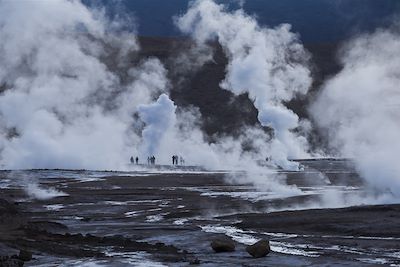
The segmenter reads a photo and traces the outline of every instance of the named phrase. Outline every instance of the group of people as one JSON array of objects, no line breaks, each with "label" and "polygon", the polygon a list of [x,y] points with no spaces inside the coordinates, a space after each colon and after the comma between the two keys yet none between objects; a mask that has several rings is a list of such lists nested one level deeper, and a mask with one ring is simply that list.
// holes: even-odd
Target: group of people
[{"label": "group of people", "polygon": [[138,164],[139,160],[139,159],[137,156],[134,160],[133,156],[131,156],[130,161],[132,164],[134,163]]},{"label": "group of people", "polygon": [[[175,165],[184,165],[185,163],[185,161],[182,156],[174,155],[172,157],[172,164]],[[149,156],[147,159],[147,164],[150,165],[155,165],[156,159],[154,155],[153,156]],[[139,159],[136,155],[135,159],[132,155],[130,158],[131,165],[132,164],[139,164]]]},{"label": "group of people", "polygon": [[147,159],[148,165],[155,165],[155,163],[156,159],[154,155],[153,156],[149,156]]},{"label": "group of people", "polygon": [[174,165],[178,165],[178,160],[180,161],[180,165],[184,165],[185,161],[184,161],[183,157],[179,157],[178,155],[173,155],[172,158],[172,164]]}]

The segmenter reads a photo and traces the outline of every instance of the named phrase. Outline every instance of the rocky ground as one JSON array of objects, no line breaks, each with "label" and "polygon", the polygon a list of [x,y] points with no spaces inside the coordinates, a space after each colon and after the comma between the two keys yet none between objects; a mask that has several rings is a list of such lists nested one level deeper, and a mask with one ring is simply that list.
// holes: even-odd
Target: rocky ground
[{"label": "rocky ground", "polygon": [[[308,166],[303,173],[286,173],[286,182],[301,188],[302,194],[285,196],[247,184],[232,184],[228,182],[226,173],[180,170],[161,172],[154,170],[127,172],[101,172],[46,170],[20,172],[0,172],[0,266],[88,266],[93,263],[102,266],[184,266],[192,264],[207,266],[372,266],[380,265],[400,266],[400,205],[359,206],[344,208],[306,209],[323,205],[335,207],[335,203],[321,203],[319,199],[330,190],[341,192],[345,196],[358,194],[364,190],[361,182],[350,167],[340,161],[313,162],[302,162]],[[254,258],[246,251],[246,247],[262,239],[268,239],[271,251],[266,257]],[[231,252],[215,253],[210,244],[217,239],[229,237],[233,240],[235,249]],[[22,177],[28,177],[33,181],[40,181],[40,187],[25,187]],[[36,190],[36,197],[54,196],[53,198],[38,200],[30,190]]]}]

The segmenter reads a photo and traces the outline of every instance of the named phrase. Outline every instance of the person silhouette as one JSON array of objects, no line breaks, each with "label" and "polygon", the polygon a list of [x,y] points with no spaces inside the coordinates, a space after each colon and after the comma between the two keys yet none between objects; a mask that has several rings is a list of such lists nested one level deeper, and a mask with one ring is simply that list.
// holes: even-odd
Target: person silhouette
[{"label": "person silhouette", "polygon": [[139,158],[137,156],[135,159],[136,164],[138,164]]}]

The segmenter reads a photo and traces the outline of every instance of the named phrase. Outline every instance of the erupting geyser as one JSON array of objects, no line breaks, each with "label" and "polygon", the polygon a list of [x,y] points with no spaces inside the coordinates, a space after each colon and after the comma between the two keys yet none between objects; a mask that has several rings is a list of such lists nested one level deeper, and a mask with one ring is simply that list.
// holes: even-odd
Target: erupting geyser
[{"label": "erupting geyser", "polygon": [[173,102],[166,94],[162,94],[155,103],[150,104],[146,105],[140,105],[138,108],[139,115],[142,120],[146,125],[142,132],[143,142],[141,152],[141,157],[151,156],[155,155],[159,150],[160,143],[166,142],[163,140],[167,134],[172,130],[175,125],[176,121],[176,107]]}]

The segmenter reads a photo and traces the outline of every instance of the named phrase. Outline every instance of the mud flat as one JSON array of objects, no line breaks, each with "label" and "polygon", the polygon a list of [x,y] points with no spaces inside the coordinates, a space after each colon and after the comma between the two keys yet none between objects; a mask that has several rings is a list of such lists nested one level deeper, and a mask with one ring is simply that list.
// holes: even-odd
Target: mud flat
[{"label": "mud flat", "polygon": [[[327,160],[322,161],[305,161],[305,172],[287,173],[287,182],[302,189],[302,194],[285,196],[269,190],[264,191],[249,184],[231,184],[226,179],[226,174],[202,171],[158,172],[103,172],[52,170],[24,171],[23,174],[40,183],[37,188],[49,193],[59,192],[52,198],[39,200],[31,197],[26,193],[33,188],[27,188],[20,179],[21,172],[0,172],[0,256],[17,255],[20,249],[32,252],[33,259],[25,262],[24,266],[130,266],[185,266],[198,263],[202,266],[386,266],[400,266],[400,205],[367,205],[343,208],[318,208],[318,199],[331,189],[346,195],[361,194],[364,189],[361,181],[345,161]],[[245,246],[262,238],[269,239],[272,251],[266,258],[254,259],[246,253]],[[233,238],[237,244],[235,252],[214,254],[210,246],[210,240],[223,235]],[[325,206],[337,207],[335,203],[324,202]]]}]

